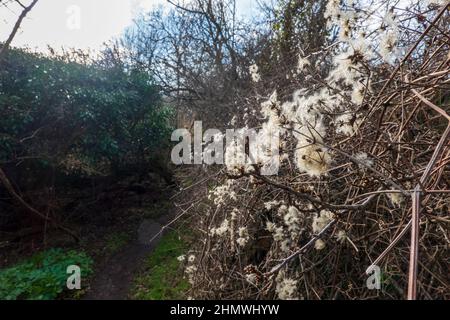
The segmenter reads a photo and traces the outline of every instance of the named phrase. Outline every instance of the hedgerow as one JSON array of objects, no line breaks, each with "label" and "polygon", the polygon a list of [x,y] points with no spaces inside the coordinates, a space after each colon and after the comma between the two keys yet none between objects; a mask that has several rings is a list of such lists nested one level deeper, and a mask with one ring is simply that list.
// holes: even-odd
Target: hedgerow
[{"label": "hedgerow", "polygon": [[[249,68],[249,78],[254,81],[254,91],[232,122],[237,127],[255,127],[260,129],[258,139],[264,151],[257,164],[246,163],[246,148],[229,144],[225,158],[225,166],[216,174],[212,168],[205,174],[220,181],[209,193],[209,200],[192,201],[192,218],[199,230],[200,241],[188,253],[194,257],[186,268],[193,298],[252,299],[277,298],[281,299],[428,298],[448,298],[446,252],[449,244],[446,229],[449,206],[448,185],[449,88],[448,83],[450,55],[448,1],[416,2],[369,2],[329,0],[324,13],[332,37],[322,49],[310,53],[305,42],[298,50],[296,67],[280,75],[276,79],[289,79],[289,87],[278,85],[268,68],[279,56],[257,62]],[[369,290],[366,269],[380,267],[381,290]],[[277,176],[262,175],[262,168],[273,160],[275,150],[279,150],[281,165]],[[279,143],[273,148],[274,137],[280,135]]]}]

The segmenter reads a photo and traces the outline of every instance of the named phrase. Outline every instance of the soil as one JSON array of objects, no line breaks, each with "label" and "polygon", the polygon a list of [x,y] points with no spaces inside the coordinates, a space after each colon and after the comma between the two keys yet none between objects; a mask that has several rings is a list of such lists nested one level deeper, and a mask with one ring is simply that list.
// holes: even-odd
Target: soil
[{"label": "soil", "polygon": [[135,276],[139,274],[143,266],[143,262],[152,252],[157,245],[164,233],[163,226],[167,225],[173,217],[172,212],[167,212],[158,218],[148,219],[143,220],[135,231],[133,240],[116,253],[107,258],[100,264],[90,282],[89,288],[82,300],[125,300],[131,298],[130,293],[133,286]]},{"label": "soil", "polygon": [[[134,277],[138,273],[143,261],[152,251],[159,241],[160,235],[151,242],[149,241],[146,243],[138,239],[127,245],[111,257],[107,259],[103,265],[96,273],[90,286],[90,289],[84,297],[85,300],[123,300],[128,298],[133,283]],[[151,239],[161,231],[162,225],[154,221],[148,220],[143,223],[146,227],[142,227],[147,239]]]}]

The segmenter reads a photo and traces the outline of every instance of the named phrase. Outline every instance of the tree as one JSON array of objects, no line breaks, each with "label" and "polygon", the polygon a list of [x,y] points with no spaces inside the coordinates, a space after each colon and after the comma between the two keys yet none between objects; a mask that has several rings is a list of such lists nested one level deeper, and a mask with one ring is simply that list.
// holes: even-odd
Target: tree
[{"label": "tree", "polygon": [[6,51],[9,47],[14,38],[18,31],[23,20],[26,16],[33,8],[36,4],[37,4],[38,0],[33,0],[28,6],[24,5],[21,1],[17,0],[11,1],[11,0],[9,1],[2,1],[6,3],[2,3],[0,0],[0,5],[2,5],[6,6],[11,5],[11,2],[13,2],[19,5],[23,9],[16,22],[8,38],[2,46],[1,45],[0,52],[0,61],[1,61]]},{"label": "tree", "polygon": [[147,13],[137,18],[134,27],[130,28],[120,43],[116,43],[111,50],[118,52],[115,48],[122,47],[129,62],[150,72],[160,84],[166,96],[174,101],[180,114],[191,112],[202,115],[203,120],[223,124],[227,123],[239,103],[239,98],[249,87],[248,67],[251,63],[254,53],[248,46],[254,42],[251,26],[236,18],[235,0],[218,1],[204,0],[195,0],[186,5],[170,1],[173,7],[168,13],[158,10]]}]

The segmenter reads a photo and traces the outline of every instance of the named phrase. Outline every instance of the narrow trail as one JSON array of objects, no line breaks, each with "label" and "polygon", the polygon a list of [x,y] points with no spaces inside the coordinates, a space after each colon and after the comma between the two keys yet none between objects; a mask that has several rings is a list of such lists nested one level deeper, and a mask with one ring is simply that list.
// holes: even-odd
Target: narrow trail
[{"label": "narrow trail", "polygon": [[[143,264],[144,259],[149,256],[160,240],[162,235],[158,234],[163,226],[168,223],[171,215],[166,215],[156,220],[150,219],[144,220],[136,231],[137,235],[134,240],[104,262],[100,268],[96,272],[91,282],[90,288],[82,300],[123,300],[128,299],[131,291],[134,279],[139,272]],[[149,241],[157,235],[154,241]]]}]

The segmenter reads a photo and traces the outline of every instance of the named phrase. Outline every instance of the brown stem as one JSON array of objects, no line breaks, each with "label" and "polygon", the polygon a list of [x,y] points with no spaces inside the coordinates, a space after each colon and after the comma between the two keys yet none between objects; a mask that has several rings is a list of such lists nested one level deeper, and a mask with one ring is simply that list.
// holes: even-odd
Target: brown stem
[{"label": "brown stem", "polygon": [[28,211],[38,216],[46,221],[53,222],[56,226],[58,228],[72,236],[77,242],[81,239],[77,236],[74,232],[67,228],[58,224],[53,220],[49,217],[43,214],[34,208],[25,201],[15,190],[10,181],[3,170],[0,167],[0,181],[8,192],[13,198],[17,202]]},{"label": "brown stem", "polygon": [[26,16],[36,4],[39,0],[33,0],[33,2],[27,7],[25,7],[15,24],[11,33],[6,41],[2,46],[0,49],[0,61],[1,61],[6,52],[19,29],[21,24],[23,20]]}]

